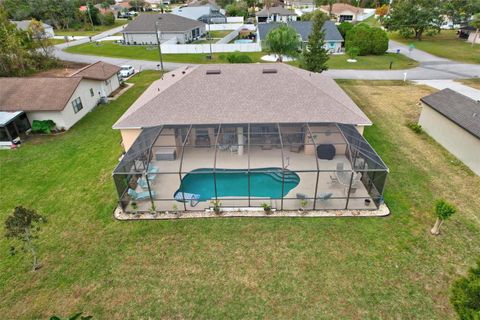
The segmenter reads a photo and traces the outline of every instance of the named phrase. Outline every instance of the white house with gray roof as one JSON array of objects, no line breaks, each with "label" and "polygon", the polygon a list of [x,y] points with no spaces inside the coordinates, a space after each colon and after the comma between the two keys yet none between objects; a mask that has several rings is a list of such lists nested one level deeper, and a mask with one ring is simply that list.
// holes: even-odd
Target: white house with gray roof
[{"label": "white house with gray roof", "polygon": [[212,4],[208,4],[200,6],[185,6],[177,7],[172,10],[172,14],[180,16],[189,19],[201,21],[207,23],[218,24],[222,24],[227,23],[227,19],[225,15],[225,11]]},{"label": "white house with gray roof", "polygon": [[158,36],[161,43],[162,43],[168,40],[176,39],[176,42],[180,44],[188,43],[197,39],[206,33],[206,24],[200,21],[195,20],[168,13],[164,14],[156,14],[144,13],[139,15],[136,19],[129,23],[128,26],[123,29],[122,33],[126,44],[135,45],[158,44],[156,32],[156,25],[158,29]]},{"label": "white house with gray roof", "polygon": [[421,98],[422,106],[422,111],[418,122],[427,133],[440,144],[459,159],[473,171],[480,176],[480,102],[474,100],[450,89],[444,89],[425,97]]},{"label": "white house with gray roof", "polygon": [[[342,50],[342,44],[344,40],[337,27],[334,22],[330,21],[326,21],[321,29],[324,33],[324,48],[331,53],[340,53]],[[308,38],[312,31],[312,21],[290,21],[286,23],[286,24],[297,32],[303,43],[308,42]],[[258,24],[258,36],[260,41],[265,40],[268,33],[272,30],[282,25],[282,23],[271,22],[269,23],[264,23]]]}]

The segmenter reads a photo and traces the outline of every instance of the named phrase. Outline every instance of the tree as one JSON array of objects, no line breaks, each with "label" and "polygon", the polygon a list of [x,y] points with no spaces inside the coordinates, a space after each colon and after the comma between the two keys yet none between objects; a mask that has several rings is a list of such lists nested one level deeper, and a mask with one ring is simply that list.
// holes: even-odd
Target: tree
[{"label": "tree", "polygon": [[20,206],[15,208],[13,214],[7,217],[6,222],[5,220],[6,237],[20,240],[23,244],[23,248],[30,251],[33,257],[33,270],[35,271],[39,269],[42,265],[38,262],[37,253],[32,241],[38,237],[37,233],[40,229],[38,224],[47,221],[44,217],[38,214],[34,210],[30,210]]},{"label": "tree", "polygon": [[292,28],[287,26],[286,24],[283,24],[279,27],[271,30],[267,35],[265,41],[267,47],[269,52],[273,53],[278,55],[278,59],[281,63],[283,60],[283,56],[289,56],[294,57],[298,55],[298,51],[301,45],[301,42],[296,31]]},{"label": "tree", "polygon": [[435,223],[432,229],[431,230],[431,234],[435,235],[439,235],[441,226],[445,220],[449,219],[456,211],[455,207],[444,200],[442,199],[441,199],[436,202],[435,209],[435,214],[437,218]]},{"label": "tree", "polygon": [[226,15],[229,16],[239,16],[248,17],[248,6],[246,2],[242,1],[238,1],[228,5],[225,7]]},{"label": "tree", "polygon": [[480,11],[480,1],[476,0],[443,0],[442,7],[443,12],[447,17],[451,19],[454,24],[462,23],[467,22],[468,18],[469,18],[476,13]]},{"label": "tree", "polygon": [[41,50],[42,54],[46,56],[51,56],[51,43],[46,34],[42,22],[32,19],[28,27],[28,33],[31,38],[33,46]]},{"label": "tree", "polygon": [[363,56],[372,54],[375,55],[380,55],[385,53],[388,48],[388,37],[385,31],[380,28],[376,27],[371,27],[366,24],[360,23],[362,24],[355,25],[351,30],[347,31],[345,39],[345,46],[347,50],[353,47],[359,48],[359,55]]},{"label": "tree", "polygon": [[333,6],[336,2],[337,4],[337,0],[315,0],[315,4],[316,2],[317,6],[324,5],[328,5],[328,14],[331,19],[332,16],[332,12]]},{"label": "tree", "polygon": [[398,31],[405,37],[409,37],[413,34],[416,40],[421,40],[422,36],[426,31],[433,32],[438,32],[443,21],[443,13],[440,7],[436,1],[426,0],[395,0],[390,11],[390,15],[386,18],[384,23],[387,28],[392,31]]},{"label": "tree", "polygon": [[470,25],[476,29],[475,34],[472,41],[472,48],[476,42],[478,35],[480,31],[480,13],[475,15],[474,15],[473,19],[470,23]]},{"label": "tree", "polygon": [[385,4],[380,7],[377,7],[375,11],[375,14],[381,17],[382,17],[386,16],[389,11],[389,5]]},{"label": "tree", "polygon": [[471,268],[466,276],[461,278],[454,282],[451,293],[450,300],[454,308],[460,319],[465,320],[476,320],[480,319],[480,259],[478,259],[476,267]]},{"label": "tree", "polygon": [[348,31],[352,29],[355,26],[352,23],[344,21],[345,22],[340,23],[340,25],[338,25],[338,29],[344,39],[346,39],[346,35]]},{"label": "tree", "polygon": [[325,14],[319,11],[313,16],[312,30],[309,36],[308,41],[306,47],[303,52],[301,64],[302,68],[314,72],[320,73],[328,69],[326,63],[329,58],[327,50],[324,47],[324,33],[322,30],[323,24],[329,19]]}]

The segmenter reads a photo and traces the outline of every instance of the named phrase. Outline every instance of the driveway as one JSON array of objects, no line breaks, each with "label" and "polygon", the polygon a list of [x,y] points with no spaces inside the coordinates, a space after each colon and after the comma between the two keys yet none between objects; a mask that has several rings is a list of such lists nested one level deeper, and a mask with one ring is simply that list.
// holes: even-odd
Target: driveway
[{"label": "driveway", "polygon": [[[325,72],[325,74],[335,79],[379,80],[419,80],[444,79],[456,79],[480,77],[480,65],[461,63],[438,57],[417,49],[413,49],[410,53],[408,46],[394,41],[389,41],[389,52],[396,52],[398,49],[407,56],[419,62],[420,66],[415,68],[404,70],[346,70],[332,69]],[[159,62],[131,59],[115,58],[96,56],[75,54],[64,52],[64,48],[88,42],[90,38],[86,38],[71,42],[57,45],[56,44],[54,53],[56,57],[62,60],[85,63],[92,63],[99,60],[118,65],[126,64],[131,65],[138,71],[149,69],[155,70],[159,69]],[[93,42],[120,32],[124,28],[122,26],[103,32],[91,38]],[[188,64],[164,62],[164,66],[165,70],[172,70]]]}]

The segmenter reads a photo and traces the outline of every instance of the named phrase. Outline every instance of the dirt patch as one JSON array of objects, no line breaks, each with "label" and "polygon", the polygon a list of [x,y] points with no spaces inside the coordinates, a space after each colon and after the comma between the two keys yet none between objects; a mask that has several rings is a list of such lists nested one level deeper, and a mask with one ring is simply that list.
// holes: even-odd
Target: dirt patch
[{"label": "dirt patch", "polygon": [[89,64],[78,63],[74,62],[61,62],[62,66],[57,68],[52,69],[39,72],[35,74],[31,75],[31,77],[65,77],[69,76],[80,69],[83,68]]},{"label": "dirt patch", "polygon": [[467,79],[457,80],[457,82],[459,82],[463,84],[479,90],[480,90],[480,78],[476,78],[474,79]]}]

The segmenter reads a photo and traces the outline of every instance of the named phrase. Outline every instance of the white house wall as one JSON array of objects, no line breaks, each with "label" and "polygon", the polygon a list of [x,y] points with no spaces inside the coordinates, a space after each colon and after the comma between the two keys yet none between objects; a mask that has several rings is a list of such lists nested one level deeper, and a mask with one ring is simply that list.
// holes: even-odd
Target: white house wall
[{"label": "white house wall", "polygon": [[480,139],[474,136],[438,112],[427,105],[423,104],[422,112],[420,116],[419,123],[425,131],[434,139],[446,149],[454,155],[478,175],[480,175]]}]

